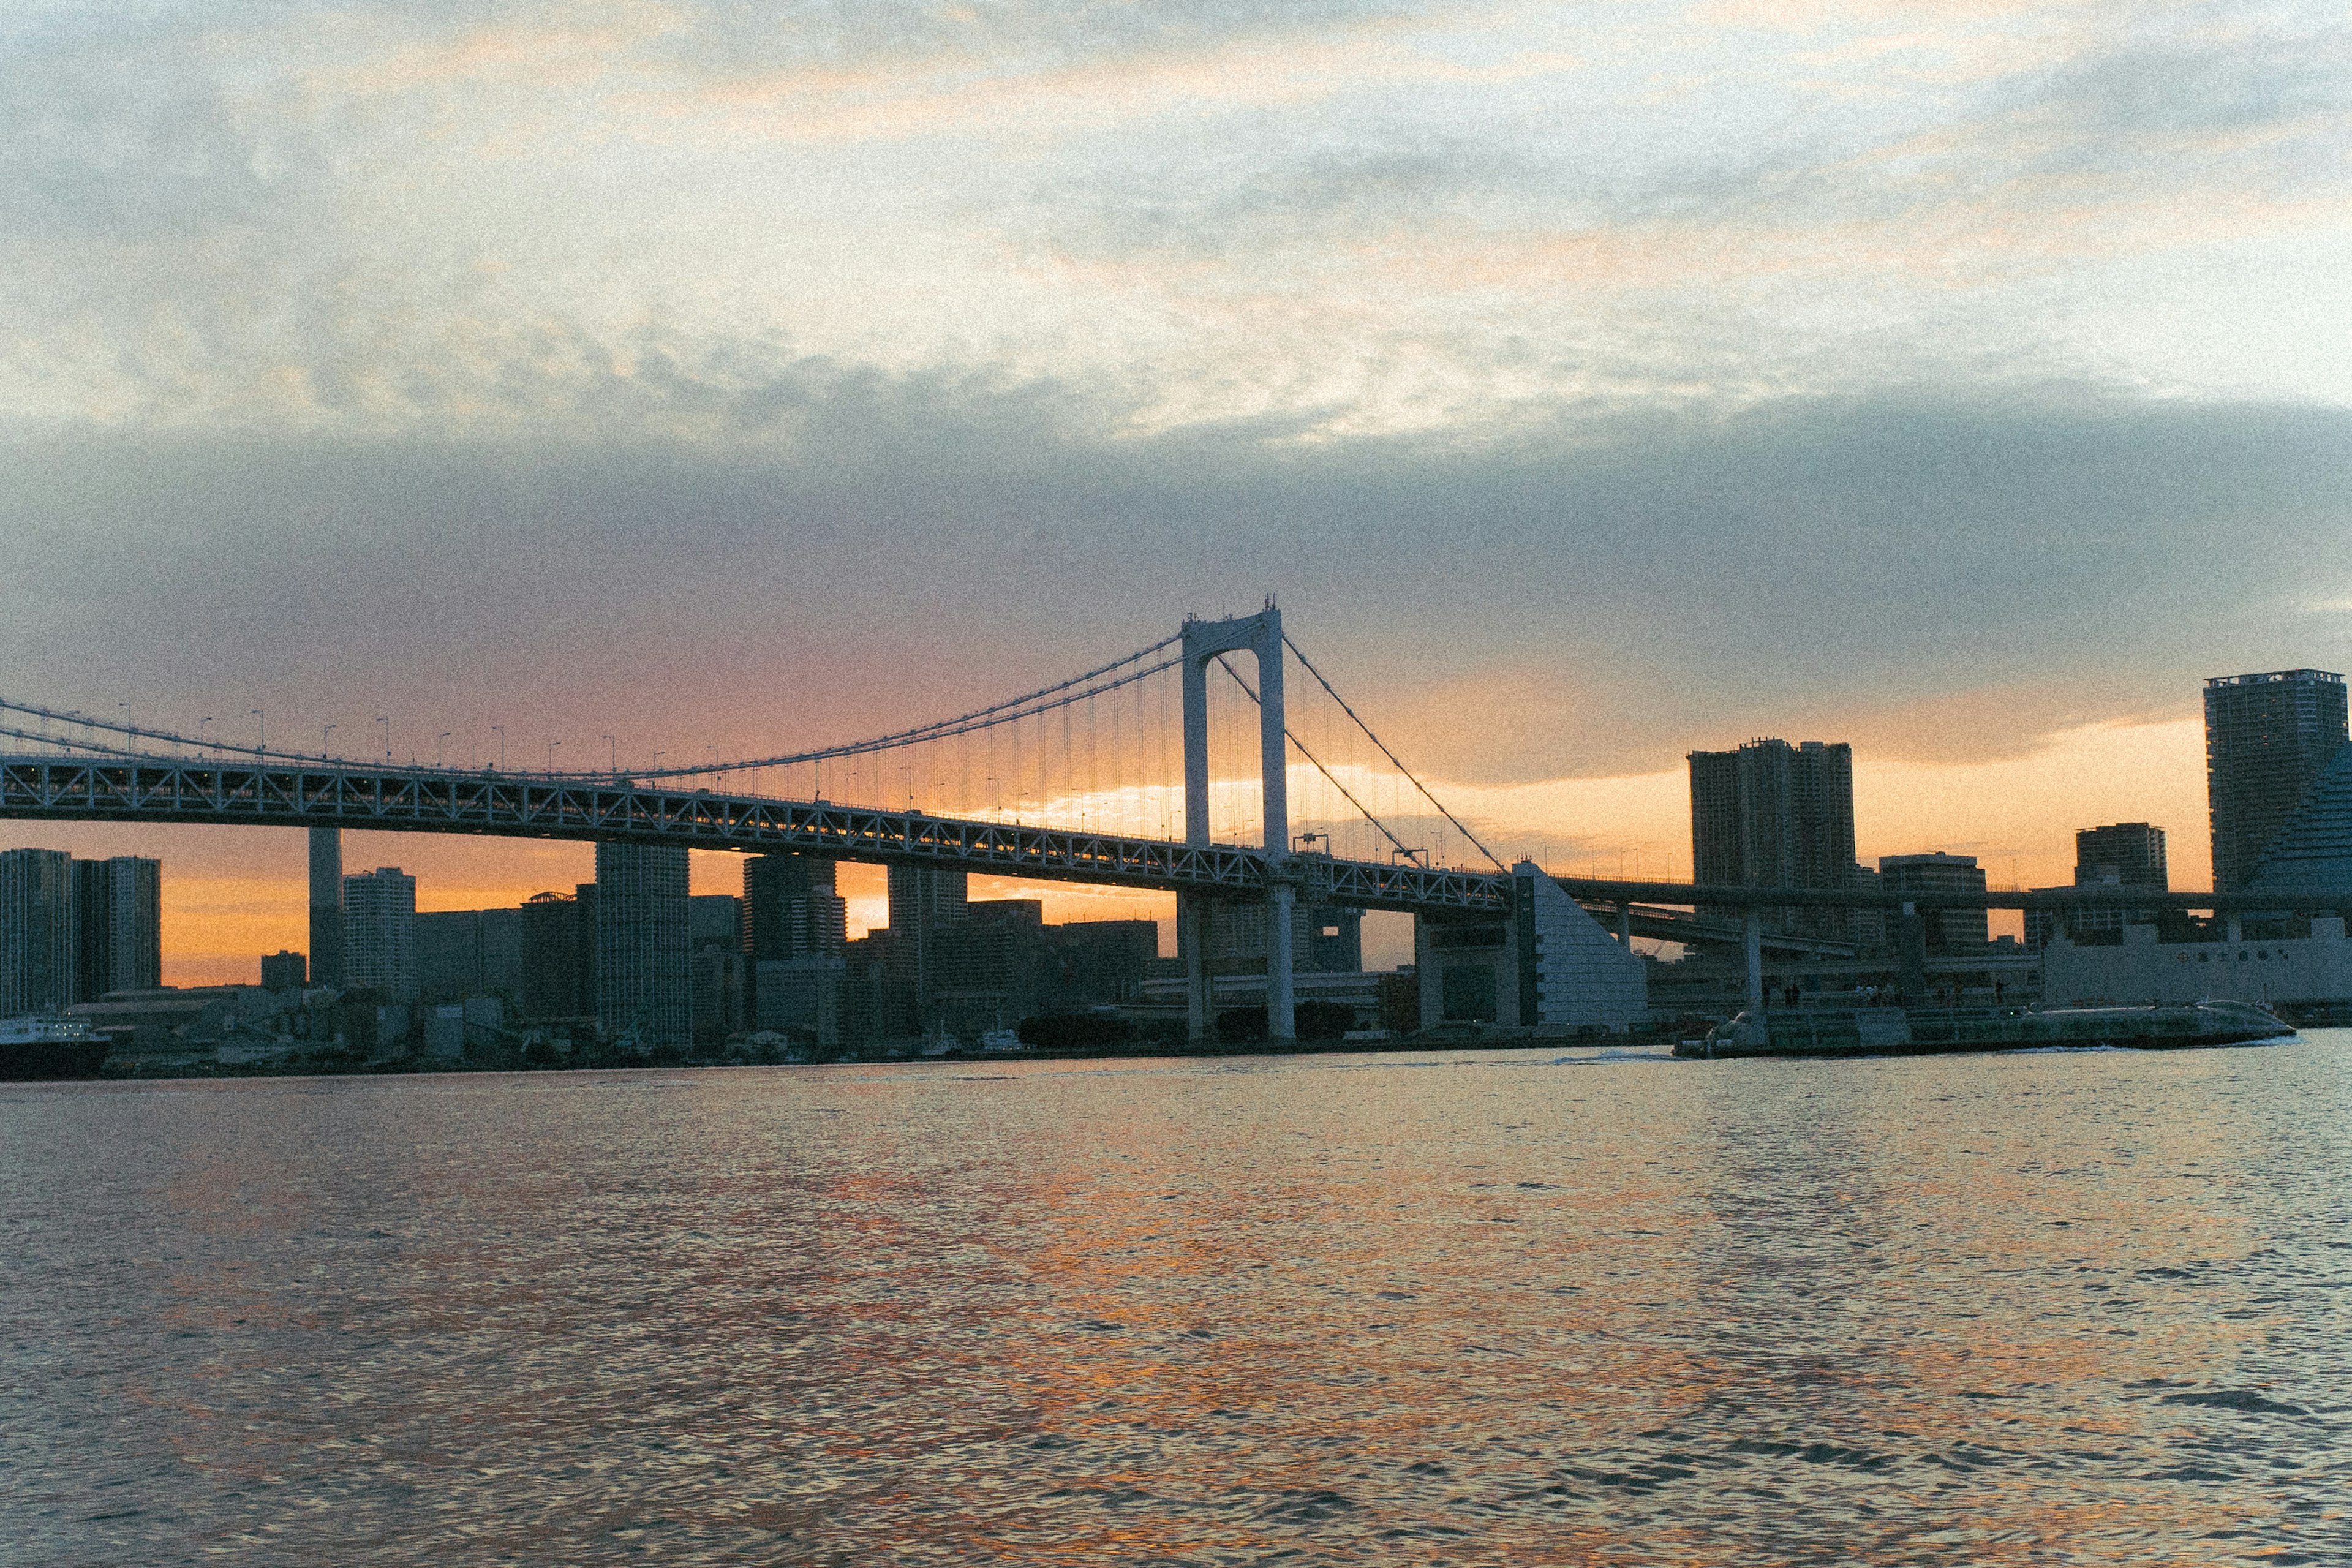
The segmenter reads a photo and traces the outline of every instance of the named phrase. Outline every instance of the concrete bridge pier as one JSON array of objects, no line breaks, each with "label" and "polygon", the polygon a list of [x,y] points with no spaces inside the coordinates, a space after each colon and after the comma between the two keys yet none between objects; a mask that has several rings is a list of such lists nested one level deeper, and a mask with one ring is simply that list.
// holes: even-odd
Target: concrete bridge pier
[{"label": "concrete bridge pier", "polygon": [[[1187,619],[1182,627],[1182,706],[1187,845],[1204,847],[1211,843],[1207,676],[1209,663],[1225,653],[1246,652],[1255,660],[1259,714],[1265,854],[1268,879],[1267,1035],[1274,1041],[1292,1040],[1296,1035],[1290,919],[1295,892],[1288,879],[1289,841],[1286,802],[1286,733],[1283,684],[1284,646],[1279,612],[1270,599],[1257,615],[1213,622]],[[1191,939],[1188,977],[1190,1027],[1193,1040],[1203,1039],[1213,1018],[1206,973],[1207,900],[1194,900],[1202,914],[1187,931]]]},{"label": "concrete bridge pier", "polygon": [[1753,1012],[1761,1012],[1765,1006],[1762,962],[1761,913],[1759,908],[1751,906],[1745,910],[1744,933],[1747,1007]]}]

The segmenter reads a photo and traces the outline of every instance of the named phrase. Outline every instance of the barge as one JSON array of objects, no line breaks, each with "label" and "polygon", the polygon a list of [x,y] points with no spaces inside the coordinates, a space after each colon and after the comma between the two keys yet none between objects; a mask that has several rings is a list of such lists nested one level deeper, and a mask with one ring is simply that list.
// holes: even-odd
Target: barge
[{"label": "barge", "polygon": [[2005,1007],[1924,1009],[1880,1006],[1742,1012],[1700,1038],[1679,1041],[1674,1054],[1686,1058],[1804,1057],[1915,1055],[2062,1047],[2113,1047],[2143,1049],[2173,1049],[2246,1044],[2295,1036],[2294,1029],[2259,1005],[2231,1000],[2145,1006],[2094,1006],[2041,1009]]}]

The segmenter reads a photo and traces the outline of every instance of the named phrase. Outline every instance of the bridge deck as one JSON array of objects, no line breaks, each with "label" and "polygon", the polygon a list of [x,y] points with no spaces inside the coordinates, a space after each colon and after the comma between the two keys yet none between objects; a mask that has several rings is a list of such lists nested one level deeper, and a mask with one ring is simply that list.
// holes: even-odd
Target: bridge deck
[{"label": "bridge deck", "polygon": [[[856,861],[937,866],[999,875],[1235,897],[1265,894],[1270,879],[1265,852],[1249,847],[1180,843],[809,802],[524,775],[368,767],[224,764],[174,759],[0,758],[0,818],[295,826],[656,843],[742,852],[793,851]],[[1314,900],[1408,912],[1507,912],[1512,896],[1507,875],[1295,856],[1286,872]]]}]

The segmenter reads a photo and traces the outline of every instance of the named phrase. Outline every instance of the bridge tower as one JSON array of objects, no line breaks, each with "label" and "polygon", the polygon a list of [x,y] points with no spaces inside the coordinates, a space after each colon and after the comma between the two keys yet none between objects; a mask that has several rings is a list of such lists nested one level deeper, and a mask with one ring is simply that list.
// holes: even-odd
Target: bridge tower
[{"label": "bridge tower", "polygon": [[[1207,670],[1209,661],[1226,652],[1248,652],[1257,663],[1265,850],[1268,873],[1267,1026],[1271,1040],[1295,1039],[1291,912],[1295,898],[1288,863],[1286,725],[1283,689],[1284,643],[1278,609],[1270,597],[1261,613],[1216,622],[1187,619],[1182,626],[1182,707],[1187,846],[1206,847],[1211,842]],[[1211,903],[1202,895],[1180,895],[1179,916],[1188,956],[1188,1017],[1191,1038],[1205,1038],[1213,1016],[1213,984],[1207,966]]]}]

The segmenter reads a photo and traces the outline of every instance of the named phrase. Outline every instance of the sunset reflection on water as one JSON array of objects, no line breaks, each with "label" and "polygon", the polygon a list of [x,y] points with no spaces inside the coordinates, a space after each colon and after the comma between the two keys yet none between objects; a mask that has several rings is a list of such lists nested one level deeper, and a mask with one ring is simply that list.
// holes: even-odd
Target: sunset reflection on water
[{"label": "sunset reflection on water", "polygon": [[2347,1559],[2344,1289],[2352,1285],[2352,1037],[2323,1032],[2282,1048],[2157,1055],[2092,1053],[1817,1064],[1687,1063],[1549,1051],[1208,1062],[1048,1063],[13,1088],[0,1097],[7,1209],[11,1563],[177,1562],[227,1549],[248,1562],[1247,1562],[1263,1561],[2067,1563]]}]

